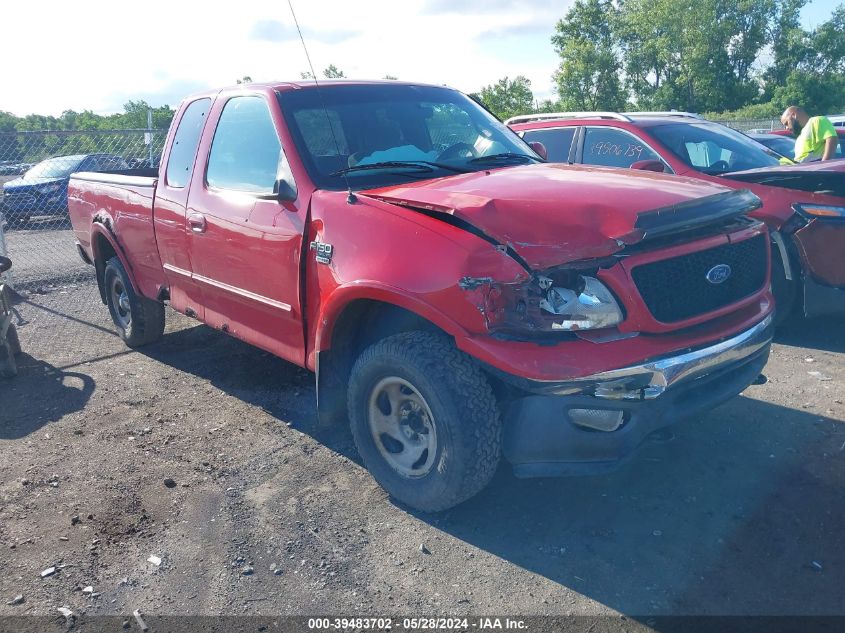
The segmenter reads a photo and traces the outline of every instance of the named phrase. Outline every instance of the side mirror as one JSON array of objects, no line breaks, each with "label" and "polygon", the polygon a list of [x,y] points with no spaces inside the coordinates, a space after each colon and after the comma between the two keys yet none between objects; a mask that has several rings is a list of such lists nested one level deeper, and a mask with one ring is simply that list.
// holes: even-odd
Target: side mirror
[{"label": "side mirror", "polygon": [[631,169],[647,171],[651,171],[659,173],[665,173],[664,164],[662,161],[654,159],[635,161],[630,167]]},{"label": "side mirror", "polygon": [[276,198],[281,201],[287,201],[291,202],[296,200],[297,196],[297,191],[295,185],[292,185],[286,178],[281,178],[274,184],[274,193]]},{"label": "side mirror", "polygon": [[545,146],[542,142],[537,141],[533,141],[528,143],[529,147],[533,150],[544,160],[548,160],[548,155],[547,150]]}]

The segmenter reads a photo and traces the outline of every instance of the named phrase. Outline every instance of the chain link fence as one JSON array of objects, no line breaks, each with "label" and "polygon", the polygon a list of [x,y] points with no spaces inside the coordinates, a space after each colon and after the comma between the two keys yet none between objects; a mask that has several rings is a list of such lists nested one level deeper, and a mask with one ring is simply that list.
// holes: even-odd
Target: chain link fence
[{"label": "chain link fence", "polygon": [[4,279],[14,290],[14,319],[26,351],[48,350],[58,343],[73,350],[83,348],[83,341],[67,341],[64,335],[69,323],[87,323],[99,330],[109,325],[102,319],[108,315],[99,299],[93,267],[84,263],[79,256],[68,213],[68,184],[71,173],[82,171],[106,171],[157,166],[167,130],[132,129],[128,130],[64,131],[33,131],[0,134],[0,252],[12,260],[13,266]]},{"label": "chain link fence", "polygon": [[713,120],[722,124],[742,132],[764,133],[776,130],[784,129],[779,119],[749,119],[745,120]]}]

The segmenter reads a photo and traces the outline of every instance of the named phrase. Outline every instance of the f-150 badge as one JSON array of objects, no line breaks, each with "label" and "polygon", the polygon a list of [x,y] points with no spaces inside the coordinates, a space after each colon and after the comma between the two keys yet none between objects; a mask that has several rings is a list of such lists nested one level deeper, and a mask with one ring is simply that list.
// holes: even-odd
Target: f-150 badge
[{"label": "f-150 badge", "polygon": [[310,250],[316,250],[316,262],[324,264],[328,264],[331,262],[333,251],[333,245],[315,240],[310,243]]}]

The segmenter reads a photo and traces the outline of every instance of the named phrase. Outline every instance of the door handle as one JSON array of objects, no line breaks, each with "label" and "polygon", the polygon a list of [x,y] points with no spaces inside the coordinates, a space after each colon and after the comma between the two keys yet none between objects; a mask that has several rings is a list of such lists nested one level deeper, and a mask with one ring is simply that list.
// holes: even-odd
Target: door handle
[{"label": "door handle", "polygon": [[199,213],[190,213],[187,219],[190,230],[195,233],[202,233],[206,231],[207,226],[206,217]]}]

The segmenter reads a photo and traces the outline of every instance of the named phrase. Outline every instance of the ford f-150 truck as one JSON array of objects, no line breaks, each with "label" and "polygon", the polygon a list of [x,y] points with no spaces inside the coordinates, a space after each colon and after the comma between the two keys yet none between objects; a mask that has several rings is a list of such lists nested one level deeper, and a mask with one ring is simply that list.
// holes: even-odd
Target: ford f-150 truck
[{"label": "ford f-150 truck", "polygon": [[182,103],[172,123],[159,170],[74,174],[69,186],[69,209],[81,257],[95,266],[100,292],[121,337],[132,347],[162,338],[165,305],[316,373],[319,423],[349,419],[357,449],[374,478],[398,500],[426,512],[446,509],[472,496],[487,484],[503,456],[521,477],[585,473],[613,467],[654,430],[706,410],[740,392],[759,377],[769,352],[772,314],[766,226],[744,215],[760,205],[753,193],[659,174],[544,164],[541,146],[531,147],[468,97],[449,88],[392,81],[250,84],[192,96]]}]

